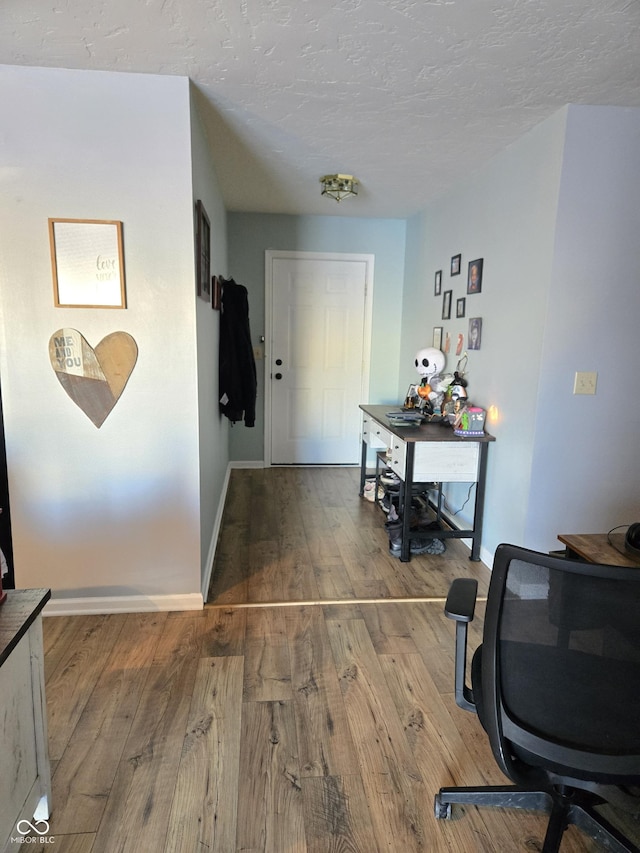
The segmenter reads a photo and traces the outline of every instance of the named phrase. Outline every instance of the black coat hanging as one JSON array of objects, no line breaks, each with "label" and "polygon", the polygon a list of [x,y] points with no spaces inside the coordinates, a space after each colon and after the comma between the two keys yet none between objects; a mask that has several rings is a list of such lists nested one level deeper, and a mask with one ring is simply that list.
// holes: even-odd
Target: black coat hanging
[{"label": "black coat hanging", "polygon": [[219,398],[220,412],[234,423],[244,419],[245,426],[252,428],[255,424],[255,417],[257,390],[257,376],[249,323],[248,291],[244,286],[236,283],[233,279],[227,280],[221,279],[222,289],[219,352]]}]

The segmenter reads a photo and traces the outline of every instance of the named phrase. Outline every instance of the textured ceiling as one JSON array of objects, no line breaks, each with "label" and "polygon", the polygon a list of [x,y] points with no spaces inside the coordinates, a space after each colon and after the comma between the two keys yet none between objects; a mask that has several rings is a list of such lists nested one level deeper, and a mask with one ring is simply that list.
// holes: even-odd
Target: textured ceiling
[{"label": "textured ceiling", "polygon": [[[194,81],[226,204],[231,211],[331,214],[403,218],[417,212],[519,136],[567,103],[640,106],[640,0],[107,0],[2,0],[0,7],[0,63],[186,75]],[[361,182],[359,197],[338,203],[320,196],[319,177],[328,172],[354,173]]]}]

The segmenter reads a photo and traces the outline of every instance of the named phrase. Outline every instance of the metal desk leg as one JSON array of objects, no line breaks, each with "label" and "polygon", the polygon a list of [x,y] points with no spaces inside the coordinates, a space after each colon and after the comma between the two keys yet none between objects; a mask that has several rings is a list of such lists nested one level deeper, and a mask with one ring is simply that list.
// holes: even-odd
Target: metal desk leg
[{"label": "metal desk leg", "polygon": [[483,522],[484,503],[487,463],[488,447],[488,443],[479,442],[480,453],[478,479],[476,485],[476,495],[474,513],[471,554],[469,559],[473,561],[480,561],[480,552]]},{"label": "metal desk leg", "polygon": [[381,474],[380,469],[380,456],[376,451],[375,478],[375,482],[374,486],[375,490],[374,495],[374,503],[378,506],[382,506],[379,498],[380,484],[380,478]]},{"label": "metal desk leg", "polygon": [[366,470],[367,448],[367,444],[364,440],[362,441],[361,458],[360,485],[359,495],[361,498],[364,494],[364,489],[366,478]]},{"label": "metal desk leg", "polygon": [[415,442],[407,442],[406,449],[405,474],[403,494],[401,503],[402,521],[402,539],[400,560],[404,562],[410,561],[410,533],[411,507],[412,501]]}]

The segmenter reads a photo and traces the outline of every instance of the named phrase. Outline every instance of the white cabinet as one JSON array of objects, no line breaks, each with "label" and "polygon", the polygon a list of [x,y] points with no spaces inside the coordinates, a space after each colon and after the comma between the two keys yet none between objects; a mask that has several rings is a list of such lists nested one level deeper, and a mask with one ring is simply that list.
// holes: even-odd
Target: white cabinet
[{"label": "white cabinet", "polygon": [[[475,442],[467,444],[458,441],[454,442],[414,442],[413,482],[476,482],[478,478],[479,444]],[[405,479],[407,449],[408,443],[394,436],[391,446],[391,468],[401,479]]]},{"label": "white cabinet", "polygon": [[363,441],[371,448],[377,450],[385,450],[391,447],[392,439],[391,433],[375,420],[366,415],[363,418]]},{"label": "white cabinet", "polygon": [[0,607],[0,721],[0,753],[2,764],[0,776],[0,851],[16,850],[17,842],[11,840],[23,838],[17,825],[23,820],[31,822],[39,829],[45,827],[49,815],[51,786],[48,753],[44,683],[41,610],[50,596],[49,590],[9,590],[7,599]]}]

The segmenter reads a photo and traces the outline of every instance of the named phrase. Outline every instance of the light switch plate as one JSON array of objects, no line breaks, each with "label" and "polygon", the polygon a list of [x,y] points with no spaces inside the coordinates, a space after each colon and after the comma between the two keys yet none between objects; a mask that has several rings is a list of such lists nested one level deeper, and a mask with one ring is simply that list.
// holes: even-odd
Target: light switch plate
[{"label": "light switch plate", "polygon": [[576,372],[574,382],[574,395],[595,395],[596,391],[597,377],[597,372]]}]

